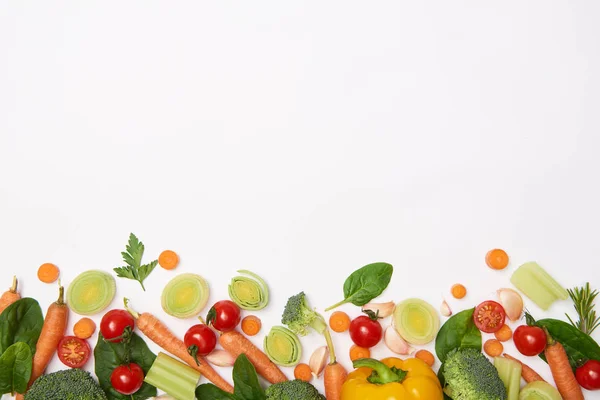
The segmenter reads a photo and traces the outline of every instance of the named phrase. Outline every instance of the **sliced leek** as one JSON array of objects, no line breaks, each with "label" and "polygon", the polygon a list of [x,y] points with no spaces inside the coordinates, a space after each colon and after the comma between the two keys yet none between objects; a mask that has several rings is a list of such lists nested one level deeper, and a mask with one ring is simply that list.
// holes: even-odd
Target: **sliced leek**
[{"label": "sliced leek", "polygon": [[269,291],[266,283],[259,275],[247,270],[240,270],[236,272],[245,275],[235,276],[231,281],[228,288],[230,299],[235,302],[240,308],[253,311],[262,309],[267,306],[269,299]]}]

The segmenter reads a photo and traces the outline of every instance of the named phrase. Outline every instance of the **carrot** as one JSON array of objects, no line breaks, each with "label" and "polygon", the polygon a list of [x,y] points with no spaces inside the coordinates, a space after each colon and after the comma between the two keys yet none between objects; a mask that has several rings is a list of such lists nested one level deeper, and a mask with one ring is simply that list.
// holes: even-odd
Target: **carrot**
[{"label": "carrot", "polygon": [[522,378],[528,383],[532,382],[539,381],[545,382],[545,380],[534,370],[526,364],[515,358],[505,353],[504,352],[503,356],[511,360],[519,362],[522,366]]},{"label": "carrot", "polygon": [[349,316],[345,312],[341,311],[336,311],[329,317],[329,325],[333,331],[340,333],[348,330],[351,322]]},{"label": "carrot", "polygon": [[242,331],[249,336],[255,336],[261,330],[262,324],[261,319],[256,316],[252,315],[248,315],[242,319],[241,324]]},{"label": "carrot", "polygon": [[495,339],[488,339],[484,344],[484,350],[487,355],[491,357],[497,357],[501,355],[504,349],[502,344],[499,340]]},{"label": "carrot", "polygon": [[2,313],[7,307],[15,302],[21,298],[20,295],[17,291],[17,287],[18,283],[16,276],[13,276],[13,282],[11,288],[2,294],[0,298],[0,313]]},{"label": "carrot", "polygon": [[554,340],[546,329],[545,329],[547,336],[547,345],[545,351],[545,355],[557,388],[564,400],[585,400],[580,386],[576,379],[572,369],[570,365],[568,357],[564,348],[560,343]]},{"label": "carrot", "polygon": [[59,275],[59,270],[57,266],[51,263],[43,263],[39,268],[37,274],[39,280],[45,283],[53,283],[58,279]]},{"label": "carrot", "polygon": [[491,268],[497,270],[501,270],[507,267],[509,262],[509,258],[507,254],[504,250],[500,249],[491,249],[486,255],[485,260],[487,265]]},{"label": "carrot", "polygon": [[325,368],[324,373],[324,381],[326,400],[340,400],[341,396],[342,386],[347,376],[347,372],[343,366],[336,362],[328,364]]},{"label": "carrot", "polygon": [[94,321],[89,318],[82,318],[74,325],[73,330],[75,336],[81,339],[87,339],[92,336],[96,329],[96,325]]},{"label": "carrot", "polygon": [[454,284],[451,288],[451,295],[457,299],[461,299],[465,297],[467,293],[467,290],[465,286],[461,284]]},{"label": "carrot", "polygon": [[435,359],[432,353],[427,350],[422,349],[416,352],[415,357],[416,358],[420,359],[429,365],[430,367],[434,365],[435,361]]},{"label": "carrot", "polygon": [[159,255],[158,262],[161,267],[167,270],[171,270],[176,268],[179,262],[179,258],[177,254],[173,251],[169,250],[165,250]]},{"label": "carrot", "polygon": [[494,333],[496,339],[500,341],[501,342],[505,342],[511,339],[512,337],[512,331],[510,327],[508,325],[504,324],[498,331]]},{"label": "carrot", "polygon": [[36,345],[36,350],[33,359],[31,376],[29,382],[28,387],[32,385],[35,380],[42,375],[55,353],[60,340],[64,337],[65,332],[68,323],[69,309],[64,301],[64,287],[59,283],[59,295],[58,300],[50,305],[47,311],[39,338]]},{"label": "carrot", "polygon": [[294,372],[294,377],[297,379],[304,380],[302,381],[310,382],[312,378],[312,372],[308,364],[302,363],[300,363],[295,367]]},{"label": "carrot", "polygon": [[233,393],[233,387],[213,369],[211,365],[202,356],[197,356],[200,365],[198,365],[195,358],[190,355],[183,341],[178,338],[171,332],[169,328],[153,315],[149,313],[145,313],[139,314],[130,308],[127,299],[125,299],[125,307],[130,314],[136,319],[137,326],[144,335],[166,351],[179,358],[198,371],[219,388],[229,393]]},{"label": "carrot", "polygon": [[241,354],[245,354],[254,366],[259,374],[269,382],[273,384],[289,380],[284,373],[269,359],[267,355],[260,350],[248,339],[244,335],[234,330],[220,334],[219,342],[223,348],[236,358]]},{"label": "carrot", "polygon": [[349,354],[351,361],[353,361],[360,358],[369,358],[370,356],[370,350],[367,348],[361,347],[356,345],[352,345],[350,349]]}]

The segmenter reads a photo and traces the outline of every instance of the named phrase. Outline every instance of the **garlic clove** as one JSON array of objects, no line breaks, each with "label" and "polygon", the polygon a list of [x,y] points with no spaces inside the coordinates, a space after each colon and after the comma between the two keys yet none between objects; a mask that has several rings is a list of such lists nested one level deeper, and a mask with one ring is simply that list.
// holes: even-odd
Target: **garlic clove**
[{"label": "garlic clove", "polygon": [[309,366],[312,372],[313,376],[319,377],[323,371],[327,363],[329,356],[329,351],[327,346],[321,346],[314,351],[311,356],[309,362]]},{"label": "garlic clove", "polygon": [[505,311],[507,316],[511,321],[515,321],[520,319],[524,308],[522,296],[519,293],[512,289],[506,288],[502,288],[497,291],[498,296],[500,304],[502,305]]},{"label": "garlic clove", "polygon": [[395,306],[395,302],[389,301],[391,302],[379,303],[370,303],[366,304],[361,308],[364,310],[370,310],[377,314],[377,311],[380,318],[386,318],[392,314]]},{"label": "garlic clove", "polygon": [[452,315],[453,314],[448,303],[446,301],[444,299],[440,307],[440,312],[442,316],[448,317]]},{"label": "garlic clove", "polygon": [[386,328],[384,335],[384,339],[385,343],[389,349],[393,352],[397,354],[404,355],[408,355],[413,353],[416,350],[410,346],[398,333],[394,327],[391,325]]},{"label": "garlic clove", "polygon": [[219,349],[215,349],[205,357],[208,362],[217,366],[224,367],[233,366],[235,362],[235,358],[228,352],[224,350]]}]

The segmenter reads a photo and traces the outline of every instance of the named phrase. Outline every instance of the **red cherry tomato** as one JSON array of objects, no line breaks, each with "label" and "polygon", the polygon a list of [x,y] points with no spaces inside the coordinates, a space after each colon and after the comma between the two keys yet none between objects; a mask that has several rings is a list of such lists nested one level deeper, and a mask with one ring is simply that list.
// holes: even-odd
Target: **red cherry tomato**
[{"label": "red cherry tomato", "polygon": [[535,326],[520,325],[513,333],[513,340],[518,351],[522,354],[528,356],[534,356],[539,354],[544,351],[547,343],[547,338],[546,334],[542,328]]},{"label": "red cherry tomato", "polygon": [[115,309],[106,313],[103,317],[100,323],[100,331],[102,335],[106,340],[117,343],[122,341],[122,336],[126,328],[129,327],[132,331],[135,327],[135,320],[127,310]]},{"label": "red cherry tomato", "polygon": [[72,368],[80,368],[84,366],[89,359],[91,353],[91,349],[87,341],[73,336],[65,336],[59,343],[57,349],[58,356],[61,362],[65,365]]},{"label": "red cherry tomato", "polygon": [[211,324],[217,331],[225,332],[233,330],[240,323],[241,317],[240,308],[233,302],[229,300],[223,300],[216,302],[209,311],[206,319],[208,324]]},{"label": "red cherry tomato", "polygon": [[576,377],[579,384],[586,389],[591,391],[600,389],[600,361],[594,360],[588,360],[583,366],[579,367],[576,371]]},{"label": "red cherry tomato", "polygon": [[188,348],[188,352],[198,361],[195,356],[205,356],[214,350],[217,342],[217,338],[215,332],[208,326],[204,324],[198,324],[189,328],[184,337],[185,346]]},{"label": "red cherry tomato", "polygon": [[498,303],[494,301],[485,301],[478,305],[475,310],[473,315],[474,323],[480,331],[488,333],[494,333],[501,329],[504,324],[506,315],[504,308]]},{"label": "red cherry tomato", "polygon": [[382,337],[382,328],[379,322],[371,317],[366,315],[358,317],[351,321],[349,329],[351,340],[358,346],[368,348],[372,347],[379,343]]},{"label": "red cherry tomato", "polygon": [[117,367],[113,371],[110,378],[111,384],[116,391],[124,395],[130,395],[138,391],[142,385],[144,380],[144,372],[138,364],[130,363],[130,364]]}]

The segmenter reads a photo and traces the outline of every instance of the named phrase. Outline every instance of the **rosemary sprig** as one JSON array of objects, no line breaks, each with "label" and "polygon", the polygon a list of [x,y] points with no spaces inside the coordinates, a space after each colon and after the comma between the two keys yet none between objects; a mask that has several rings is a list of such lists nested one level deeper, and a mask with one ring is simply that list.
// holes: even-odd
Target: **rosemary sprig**
[{"label": "rosemary sprig", "polygon": [[567,313],[566,315],[571,324],[586,334],[590,335],[600,324],[600,317],[597,317],[594,308],[594,302],[599,293],[597,290],[591,290],[589,282],[588,282],[582,287],[577,287],[572,289],[568,289],[567,291],[574,304],[574,307],[580,319],[575,323]]}]

